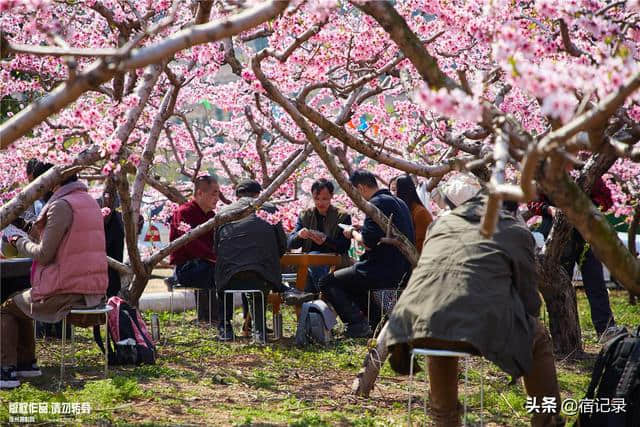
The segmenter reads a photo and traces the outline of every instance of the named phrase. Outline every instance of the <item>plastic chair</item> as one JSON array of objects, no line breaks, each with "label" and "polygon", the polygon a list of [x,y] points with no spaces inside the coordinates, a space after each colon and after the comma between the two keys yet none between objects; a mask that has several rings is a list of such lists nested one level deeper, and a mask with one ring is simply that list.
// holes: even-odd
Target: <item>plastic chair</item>
[{"label": "plastic chair", "polygon": [[[113,307],[109,305],[104,304],[100,306],[92,308],[75,308],[70,311],[69,315],[93,315],[97,316],[104,315],[105,333],[105,341],[106,345],[105,349],[109,349],[108,313],[113,310]],[[62,384],[64,375],[65,363],[65,355],[66,333],[62,333],[61,359],[60,374],[60,387]],[[70,321],[71,325],[71,345],[73,360],[75,365],[75,340],[74,323]],[[104,369],[105,377],[106,378],[108,374],[108,351],[105,351],[105,365]],[[66,331],[67,316],[63,317],[62,324],[63,331]],[[100,319],[99,321],[93,324],[98,324],[102,323]],[[92,325],[84,327],[92,327]]]},{"label": "plastic chair", "polygon": [[[425,362],[427,356],[451,357],[464,358],[465,362],[464,387],[465,392],[464,399],[464,408],[463,423],[466,427],[467,403],[468,364],[468,361],[472,354],[465,352],[442,350],[434,349],[418,348],[411,351],[410,363],[409,386],[408,415],[408,425],[411,425],[411,406],[413,394],[413,384],[414,360],[416,356],[425,356]],[[484,395],[483,388],[484,387],[483,380],[484,372],[481,373],[480,380],[481,391],[480,398],[480,425],[483,426],[483,399]],[[426,389],[425,391],[425,397],[423,401],[424,411],[425,417],[427,413],[426,398]],[[426,362],[425,365],[425,384],[428,376]]]}]

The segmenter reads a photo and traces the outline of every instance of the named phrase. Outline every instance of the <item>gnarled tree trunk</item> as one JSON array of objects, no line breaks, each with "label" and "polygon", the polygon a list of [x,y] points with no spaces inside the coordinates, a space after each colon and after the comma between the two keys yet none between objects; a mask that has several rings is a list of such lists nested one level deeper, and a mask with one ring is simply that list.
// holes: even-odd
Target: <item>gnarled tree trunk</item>
[{"label": "gnarled tree trunk", "polygon": [[[579,354],[582,350],[581,334],[577,308],[576,294],[571,281],[570,272],[565,272],[561,265],[561,259],[566,246],[571,240],[573,226],[563,211],[556,214],[551,232],[545,246],[544,252],[540,259],[540,279],[539,288],[546,303],[550,322],[550,330],[554,344],[554,349],[557,354]],[[556,160],[540,168],[538,178],[543,191],[555,205],[561,208],[574,205],[576,201],[558,182],[568,182],[569,179],[563,171],[563,162]],[[614,152],[607,146],[601,152],[593,156],[586,164],[578,179],[578,185],[585,194],[590,194],[595,181],[612,166],[616,159]]]},{"label": "gnarled tree trunk", "polygon": [[571,237],[573,228],[562,213],[558,211],[543,254],[538,255],[538,287],[545,301],[549,322],[549,328],[552,336],[554,347],[554,352],[558,355],[580,354],[582,350],[581,332],[577,307],[576,293],[570,278],[561,265],[560,260],[564,250]]}]

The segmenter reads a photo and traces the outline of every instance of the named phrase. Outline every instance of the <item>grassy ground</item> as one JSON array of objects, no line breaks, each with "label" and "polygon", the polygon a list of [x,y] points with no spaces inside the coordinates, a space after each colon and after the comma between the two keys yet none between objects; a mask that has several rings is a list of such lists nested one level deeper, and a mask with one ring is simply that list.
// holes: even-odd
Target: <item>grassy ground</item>
[{"label": "grassy ground", "polygon": [[[39,360],[44,372],[43,376],[23,383],[18,389],[0,392],[0,422],[9,423],[9,402],[35,402],[47,404],[49,414],[34,414],[37,424],[102,425],[282,425],[300,426],[343,425],[369,426],[406,424],[408,385],[407,378],[396,376],[386,364],[370,399],[351,396],[350,386],[365,353],[365,340],[339,340],[328,348],[296,349],[290,337],[261,348],[241,339],[229,345],[215,342],[215,332],[206,326],[194,326],[192,311],[185,324],[167,327],[167,314],[161,315],[163,342],[158,347],[160,360],[153,366],[111,368],[108,379],[103,379],[102,358],[87,330],[78,330],[77,367],[68,366],[63,387],[59,390],[59,342],[39,340],[37,344]],[[492,425],[521,426],[528,425],[528,415],[524,409],[525,395],[521,384],[509,385],[510,378],[493,366],[474,358],[469,374],[470,425],[478,424],[480,377],[484,378],[484,421]],[[588,306],[583,292],[579,291],[579,306],[587,357],[580,360],[559,361],[557,365],[562,396],[577,399],[583,397],[598,348],[590,319]],[[611,294],[612,304],[618,323],[629,326],[640,325],[640,308],[627,305],[626,293],[614,290]],[[65,416],[51,413],[55,402],[89,403],[91,413]],[[285,311],[285,336],[292,336],[295,325],[291,311]],[[425,420],[417,407],[413,419],[420,424]],[[416,405],[421,404],[416,395]],[[173,320],[181,320],[181,314]]]}]

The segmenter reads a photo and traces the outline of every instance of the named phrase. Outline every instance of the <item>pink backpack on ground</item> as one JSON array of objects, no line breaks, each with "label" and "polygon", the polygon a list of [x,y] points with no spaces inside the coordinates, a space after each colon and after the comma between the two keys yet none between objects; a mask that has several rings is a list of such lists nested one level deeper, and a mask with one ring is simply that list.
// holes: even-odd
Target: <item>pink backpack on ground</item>
[{"label": "pink backpack on ground", "polygon": [[[109,354],[109,365],[126,365],[155,364],[156,350],[151,336],[139,311],[117,296],[109,298],[107,304],[114,308],[108,313],[110,345],[107,350]],[[94,329],[94,339],[104,354],[105,350],[98,325]]]}]

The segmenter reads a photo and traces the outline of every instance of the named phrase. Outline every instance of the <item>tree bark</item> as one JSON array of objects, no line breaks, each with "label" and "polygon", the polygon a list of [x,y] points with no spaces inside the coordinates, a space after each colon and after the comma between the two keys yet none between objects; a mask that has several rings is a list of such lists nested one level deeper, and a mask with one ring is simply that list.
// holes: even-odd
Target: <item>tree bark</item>
[{"label": "tree bark", "polygon": [[[561,259],[566,246],[570,239],[574,226],[591,246],[600,261],[604,262],[613,274],[617,271],[633,272],[635,261],[629,252],[622,244],[604,216],[588,197],[595,181],[612,166],[616,158],[614,151],[611,147],[605,146],[602,152],[597,154],[589,161],[578,179],[578,183],[573,182],[564,172],[564,161],[554,155],[546,164],[539,169],[537,176],[540,187],[547,196],[563,212],[557,212],[551,232],[540,257],[540,279],[539,288],[546,303],[550,321],[550,328],[555,350],[558,354],[580,353],[582,347],[576,299],[571,279],[560,265]],[[633,282],[628,289],[640,288],[640,271]]]},{"label": "tree bark", "polygon": [[538,287],[545,302],[549,320],[549,325],[554,347],[554,352],[558,355],[567,355],[571,354],[578,355],[582,353],[582,341],[577,306],[576,294],[570,278],[559,263],[567,243],[571,239],[572,227],[565,215],[558,211],[549,237],[545,245],[544,252],[538,258]]},{"label": "tree bark", "polygon": [[[620,240],[615,231],[604,216],[580,187],[563,173],[562,174],[552,173],[551,168],[546,168],[544,180],[540,183],[544,191],[556,205],[566,214],[568,219],[590,245],[598,260],[605,264],[611,273],[626,289],[635,293],[640,293],[640,260],[636,259]],[[606,166],[605,172],[615,160],[615,154],[608,144],[598,156],[597,164],[594,168],[595,177],[601,176],[604,171],[598,172]]]},{"label": "tree bark", "polygon": [[157,143],[164,124],[173,112],[180,87],[173,86],[164,97],[155,118],[142,154],[134,182],[131,196],[132,210],[132,215],[136,218],[140,211],[142,199],[145,183],[144,176],[148,174],[151,165],[155,155]]},{"label": "tree bark", "polygon": [[[634,257],[638,258],[638,253],[635,240],[636,238],[638,227],[640,224],[640,206],[636,206],[633,218],[628,230],[628,247],[630,252]],[[637,305],[637,299],[640,295],[631,291],[628,291],[629,301],[630,305]]]},{"label": "tree bark", "polygon": [[386,322],[376,340],[376,346],[368,351],[363,363],[363,367],[358,373],[352,384],[352,391],[357,395],[365,397],[369,397],[369,395],[374,386],[380,370],[388,355],[388,348],[386,344],[387,328]]},{"label": "tree bark", "polygon": [[169,200],[174,203],[181,204],[186,203],[188,200],[180,191],[175,188],[156,179],[147,175],[143,175],[143,178],[147,183],[149,185],[165,196]]}]

